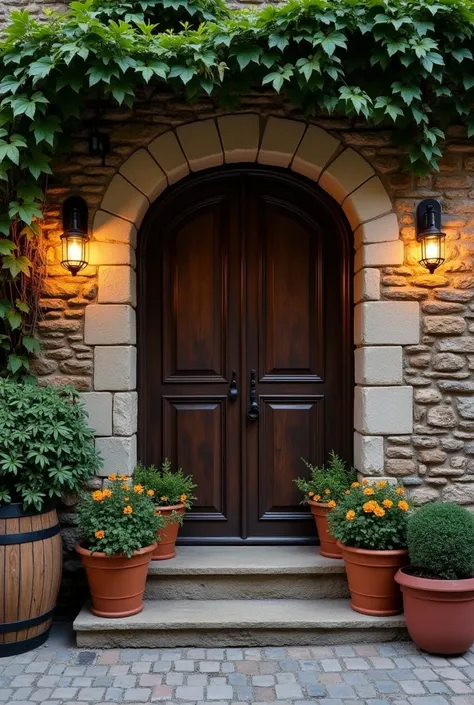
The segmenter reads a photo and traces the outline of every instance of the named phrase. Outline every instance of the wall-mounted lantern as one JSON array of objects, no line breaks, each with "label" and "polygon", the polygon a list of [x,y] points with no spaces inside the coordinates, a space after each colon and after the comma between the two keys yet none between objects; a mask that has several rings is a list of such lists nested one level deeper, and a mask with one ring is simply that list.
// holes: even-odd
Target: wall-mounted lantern
[{"label": "wall-mounted lantern", "polygon": [[110,138],[108,134],[101,131],[100,133],[96,122],[95,121],[89,134],[89,154],[92,156],[97,156],[101,157],[103,166],[105,166],[105,157],[110,153]]},{"label": "wall-mounted lantern", "polygon": [[441,231],[441,205],[436,199],[425,199],[417,206],[417,240],[420,244],[421,250],[420,264],[427,269],[432,274],[445,260],[445,240],[446,234]]},{"label": "wall-mounted lantern", "polygon": [[63,209],[63,227],[64,231],[61,237],[62,252],[61,261],[61,265],[66,269],[74,276],[88,265],[89,257],[89,238],[87,233],[88,223],[88,212],[87,205],[83,199],[79,197],[71,197],[64,202]]}]

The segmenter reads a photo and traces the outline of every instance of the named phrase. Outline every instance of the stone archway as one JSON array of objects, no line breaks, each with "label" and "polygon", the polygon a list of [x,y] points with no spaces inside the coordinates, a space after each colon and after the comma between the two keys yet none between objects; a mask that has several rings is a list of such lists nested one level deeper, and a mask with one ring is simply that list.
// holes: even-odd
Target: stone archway
[{"label": "stone archway", "polygon": [[270,117],[265,122],[256,114],[236,114],[185,124],[154,139],[146,149],[140,148],[126,160],[108,186],[94,220],[90,262],[99,266],[98,303],[87,306],[85,317],[85,343],[94,346],[94,405],[113,416],[113,435],[96,439],[105,460],[104,475],[111,471],[131,472],[136,461],[137,401],[136,383],[135,252],[138,230],[149,206],[165,189],[191,173],[226,163],[253,162],[290,169],[316,182],[340,204],[354,233],[355,261],[354,297],[355,388],[354,419],[354,455],[357,469],[366,476],[384,474],[384,436],[411,434],[413,423],[413,388],[403,384],[402,345],[419,343],[419,303],[382,300],[380,290],[380,267],[401,265],[404,259],[404,248],[390,198],[382,182],[368,162],[353,149],[345,147],[337,138],[320,128],[300,121]]}]

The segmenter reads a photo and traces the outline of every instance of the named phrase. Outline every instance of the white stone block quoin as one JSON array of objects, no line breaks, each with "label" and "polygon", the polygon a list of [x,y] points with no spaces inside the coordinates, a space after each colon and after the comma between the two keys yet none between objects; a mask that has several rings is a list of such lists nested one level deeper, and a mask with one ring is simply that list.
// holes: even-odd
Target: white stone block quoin
[{"label": "white stone block quoin", "polygon": [[381,296],[380,286],[381,274],[379,269],[371,268],[365,268],[355,274],[354,281],[354,302],[357,303],[361,301],[375,300],[379,300]]},{"label": "white stone block quoin", "polygon": [[365,267],[372,267],[395,266],[403,264],[404,260],[404,244],[402,240],[398,240],[387,242],[364,245],[359,248],[356,253],[354,263],[354,267],[356,272]]},{"label": "white stone block quoin", "polygon": [[420,333],[420,310],[418,302],[372,301],[360,303],[355,306],[354,321],[355,334],[355,345],[406,345],[419,343]]},{"label": "white stone block quoin", "polygon": [[110,437],[98,438],[96,441],[96,446],[103,460],[103,466],[98,474],[104,478],[113,473],[127,475],[132,475],[137,462],[137,447],[136,436],[128,437]]},{"label": "white stone block quoin", "polygon": [[297,149],[306,128],[305,123],[298,121],[291,121],[273,117],[269,117],[266,124],[258,157],[258,162],[262,164],[266,164],[274,166],[288,167]]},{"label": "white stone block quoin", "polygon": [[110,243],[98,241],[92,241],[90,244],[90,263],[96,266],[105,265],[129,265],[134,268],[136,267],[136,259],[135,250],[127,244],[119,243]]},{"label": "white stone block quoin", "polygon": [[369,435],[399,435],[412,433],[413,427],[413,390],[412,386],[388,387],[366,387],[356,386],[354,401],[354,420],[355,430],[362,434]]},{"label": "white stone block quoin", "polygon": [[338,203],[342,203],[349,194],[375,174],[374,170],[365,159],[358,154],[355,150],[349,148],[343,151],[329,166],[322,174],[319,183],[323,189],[327,191]]},{"label": "white stone block quoin", "polygon": [[401,385],[403,381],[402,346],[367,346],[365,347],[357,348],[355,352],[355,383],[361,385],[385,386],[396,385]]},{"label": "white stone block quoin", "polygon": [[136,306],[136,275],[134,269],[128,266],[105,266],[99,267],[98,290],[98,302],[101,304],[111,303],[120,304],[129,304],[134,307]]},{"label": "white stone block quoin", "polygon": [[85,392],[80,395],[88,414],[88,425],[94,432],[94,436],[110,436],[112,433],[112,394],[105,392]]},{"label": "white stone block quoin", "polygon": [[149,200],[142,192],[137,189],[122,176],[120,174],[116,174],[110,183],[104,195],[101,206],[101,209],[119,217],[129,221],[139,227],[144,216],[150,204]]},{"label": "white stone block quoin", "polygon": [[93,225],[93,236],[95,241],[117,243],[122,243],[136,249],[137,239],[137,231],[134,225],[129,221],[102,210],[98,210],[95,215]]},{"label": "white stone block quoin", "polygon": [[313,180],[317,181],[325,166],[337,151],[340,145],[340,141],[325,131],[318,127],[310,125],[307,129],[295,155],[291,165],[291,169]]},{"label": "white stone block quoin", "polygon": [[192,171],[197,171],[215,166],[222,165],[224,160],[219,134],[214,120],[208,119],[187,124],[182,126],[177,129],[177,135]]},{"label": "white stone block quoin", "polygon": [[174,132],[169,131],[153,140],[148,146],[148,150],[167,176],[169,184],[172,184],[189,174],[189,165]]},{"label": "white stone block quoin", "polygon": [[219,117],[217,121],[224,152],[224,158],[226,163],[247,162],[255,162],[258,153],[260,136],[260,124],[258,115],[254,114],[244,114],[240,115],[228,115]]},{"label": "white stone block quoin", "polygon": [[94,387],[96,390],[119,391],[131,391],[136,389],[136,348],[133,346],[96,346],[94,354]]},{"label": "white stone block quoin", "polygon": [[395,241],[400,238],[398,220],[395,213],[390,213],[381,217],[362,224],[355,230],[354,237],[354,243],[356,250],[364,244],[368,244],[384,242]]},{"label": "white stone block quoin", "polygon": [[122,392],[114,394],[113,413],[113,431],[116,436],[129,436],[137,433],[138,400],[138,396],[137,392]]},{"label": "white stone block quoin", "polygon": [[152,203],[162,191],[167,187],[168,183],[166,175],[151,156],[149,152],[142,148],[135,152],[125,161],[120,170],[121,174],[148,198]]},{"label": "white stone block quoin", "polygon": [[136,326],[135,311],[131,306],[123,304],[92,304],[86,307],[85,314],[85,323],[84,342],[89,345],[124,345],[135,344],[136,340]]},{"label": "white stone block quoin", "polygon": [[392,207],[391,201],[387,193],[383,184],[379,178],[374,176],[348,196],[343,205],[343,209],[353,230],[366,221],[370,220],[390,211]]},{"label": "white stone block quoin", "polygon": [[384,440],[382,436],[366,436],[356,432],[354,434],[354,466],[361,474],[366,475],[370,474],[379,475],[383,473],[384,467]]}]

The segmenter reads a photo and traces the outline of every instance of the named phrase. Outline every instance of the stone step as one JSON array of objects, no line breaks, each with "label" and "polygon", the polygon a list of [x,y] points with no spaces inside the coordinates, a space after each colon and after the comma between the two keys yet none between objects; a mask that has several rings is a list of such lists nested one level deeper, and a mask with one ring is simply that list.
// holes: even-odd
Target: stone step
[{"label": "stone step", "polygon": [[319,546],[248,546],[243,547],[221,546],[178,546],[176,558],[166,561],[155,561],[150,564],[145,599],[150,600],[195,600],[284,599],[290,596],[294,599],[344,598],[349,596],[343,560],[326,559],[319,554]]},{"label": "stone step", "polygon": [[74,623],[78,646],[89,648],[116,648],[120,647],[154,648],[195,646],[206,647],[316,645],[347,644],[399,640],[407,638],[403,615],[383,618],[362,615],[351,610],[349,600],[286,600],[152,600],[146,602],[144,610],[136,616],[117,619],[105,619],[92,615],[87,606],[83,608]]}]

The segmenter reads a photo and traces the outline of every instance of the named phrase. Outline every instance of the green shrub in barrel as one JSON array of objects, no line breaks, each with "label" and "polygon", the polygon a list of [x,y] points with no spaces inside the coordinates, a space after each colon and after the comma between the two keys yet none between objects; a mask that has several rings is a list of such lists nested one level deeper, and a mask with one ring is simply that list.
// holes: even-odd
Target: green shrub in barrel
[{"label": "green shrub in barrel", "polygon": [[9,566],[8,571],[0,571],[0,593],[3,597],[3,604],[0,610],[0,657],[22,653],[40,645],[47,640],[61,580],[62,564],[62,550],[59,524],[55,506],[58,499],[65,493],[74,493],[99,469],[101,462],[93,443],[93,434],[87,425],[87,414],[77,392],[73,388],[43,387],[0,380],[0,566]]}]

